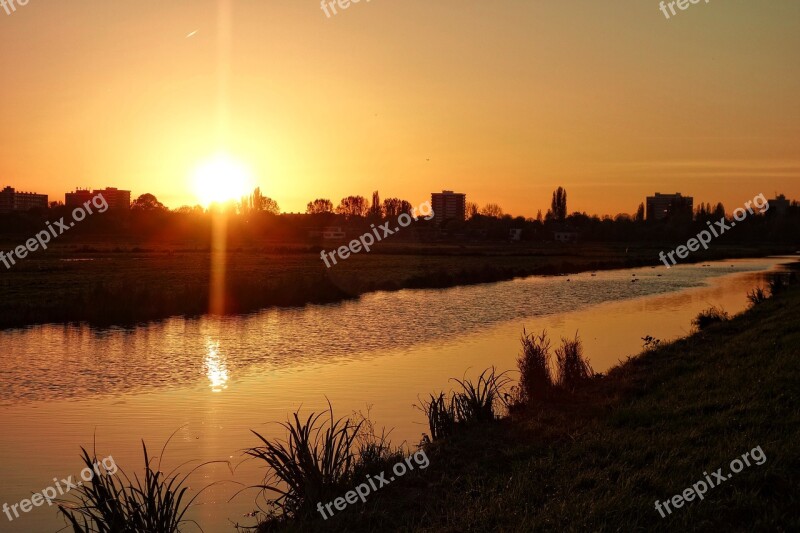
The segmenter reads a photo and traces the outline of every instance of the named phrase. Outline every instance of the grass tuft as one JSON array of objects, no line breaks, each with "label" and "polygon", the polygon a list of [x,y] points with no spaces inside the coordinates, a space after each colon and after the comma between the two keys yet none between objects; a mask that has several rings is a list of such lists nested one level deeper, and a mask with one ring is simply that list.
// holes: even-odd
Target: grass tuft
[{"label": "grass tuft", "polygon": [[562,346],[556,350],[556,363],[558,371],[558,386],[567,391],[572,391],[588,382],[593,378],[595,374],[588,360],[583,356],[583,347],[577,333],[573,340],[562,338]]},{"label": "grass tuft", "polygon": [[703,330],[714,324],[725,322],[729,320],[730,318],[729,314],[721,308],[714,306],[702,311],[692,320],[692,324],[699,330]]},{"label": "grass tuft", "polygon": [[483,371],[476,381],[453,379],[462,389],[458,391],[452,391],[447,396],[443,391],[437,395],[431,394],[428,401],[421,401],[420,408],[428,417],[430,434],[423,437],[423,442],[437,441],[451,436],[461,427],[478,423],[486,423],[495,421],[509,405],[510,396],[508,386],[510,382],[506,372],[499,373],[492,367]]},{"label": "grass tuft", "polygon": [[[317,502],[326,501],[336,494],[351,474],[356,461],[356,444],[362,423],[356,423],[347,418],[334,419],[333,408],[329,405],[329,409],[320,413],[312,413],[304,420],[300,418],[298,412],[293,413],[293,418],[282,424],[288,433],[288,440],[270,440],[253,430],[254,435],[261,441],[262,445],[245,450],[245,454],[265,462],[270,470],[263,484],[258,486],[269,506],[278,510],[284,519],[298,518],[313,514]],[[273,498],[267,496],[271,493],[278,496]],[[328,419],[322,419],[327,413]]]},{"label": "grass tuft", "polygon": [[544,400],[550,396],[554,385],[551,367],[551,344],[545,329],[540,335],[528,334],[524,328],[521,340],[522,352],[517,361],[518,367],[521,373],[519,391],[519,403],[527,404],[538,401]]},{"label": "grass tuft", "polygon": [[[165,475],[161,470],[161,457],[155,467],[143,441],[145,469],[143,480],[135,473],[132,481],[122,470],[101,472],[96,469],[92,480],[84,483],[76,489],[76,501],[62,500],[58,506],[75,533],[177,533],[183,524],[192,523],[184,518],[187,511],[205,488],[187,500],[187,480],[194,471],[208,463],[201,464],[184,476],[173,472]],[[91,471],[98,462],[96,456],[92,457],[82,447],[82,461]]]}]

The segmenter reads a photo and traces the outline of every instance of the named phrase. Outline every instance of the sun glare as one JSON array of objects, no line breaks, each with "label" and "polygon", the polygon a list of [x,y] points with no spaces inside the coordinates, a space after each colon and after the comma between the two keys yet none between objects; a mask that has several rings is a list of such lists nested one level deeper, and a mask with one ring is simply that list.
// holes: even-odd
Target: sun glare
[{"label": "sun glare", "polygon": [[193,174],[193,180],[194,193],[201,204],[207,206],[214,202],[223,203],[232,200],[238,200],[251,192],[254,186],[252,175],[250,171],[245,165],[225,154],[218,154],[212,158],[202,162],[197,166]]}]

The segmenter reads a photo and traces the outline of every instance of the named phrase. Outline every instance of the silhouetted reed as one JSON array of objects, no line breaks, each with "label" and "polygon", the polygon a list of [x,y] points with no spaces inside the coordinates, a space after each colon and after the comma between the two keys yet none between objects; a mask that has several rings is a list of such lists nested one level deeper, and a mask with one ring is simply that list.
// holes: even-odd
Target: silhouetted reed
[{"label": "silhouetted reed", "polygon": [[568,391],[572,391],[588,382],[593,378],[595,374],[588,360],[584,357],[582,343],[577,334],[573,340],[562,338],[562,346],[555,350],[556,360],[556,364],[558,371],[558,386]]},{"label": "silhouetted reed", "polygon": [[528,334],[524,328],[521,340],[522,352],[517,361],[518,367],[521,373],[518,399],[522,404],[543,400],[551,394],[554,385],[551,367],[551,344],[544,329],[540,335]]},{"label": "silhouetted reed", "polygon": [[766,291],[761,287],[757,287],[747,293],[747,298],[753,306],[760,304],[768,299],[768,295]]},{"label": "silhouetted reed", "polygon": [[[305,420],[301,420],[297,412],[293,413],[293,418],[280,425],[288,431],[288,440],[270,440],[255,431],[252,432],[264,445],[245,450],[247,455],[265,462],[270,470],[263,484],[258,486],[268,504],[278,509],[284,518],[294,518],[312,514],[316,503],[336,494],[353,471],[356,460],[356,443],[361,423],[354,423],[348,418],[335,419],[330,404],[328,411],[310,414]],[[266,497],[268,493],[278,494],[277,498]],[[329,420],[322,419],[328,413]]]},{"label": "silhouetted reed", "polygon": [[[196,499],[205,489],[201,490],[191,498],[186,499],[189,488],[186,484],[188,478],[194,471],[208,463],[199,465],[183,476],[174,472],[165,475],[161,470],[161,457],[154,469],[146,445],[142,442],[145,467],[143,480],[134,474],[132,481],[120,468],[114,475],[110,472],[97,472],[90,482],[85,482],[74,491],[78,502],[66,500],[59,502],[59,508],[75,533],[174,533],[180,530],[181,525],[193,522],[184,519],[186,513]],[[82,448],[82,460],[91,471],[98,459],[90,457],[87,451]]]},{"label": "silhouetted reed", "polygon": [[730,318],[728,313],[721,308],[713,306],[702,311],[692,320],[692,324],[699,330],[703,330],[714,324],[721,323],[729,320]]},{"label": "silhouetted reed", "polygon": [[425,436],[424,441],[435,441],[451,436],[459,427],[475,423],[483,423],[495,421],[501,414],[501,410],[508,407],[509,394],[507,392],[510,380],[505,373],[496,373],[496,368],[492,367],[482,372],[475,382],[467,379],[452,379],[461,386],[461,391],[453,391],[447,396],[443,391],[437,395],[431,394],[428,401],[423,400],[418,408],[426,414],[429,424],[430,436]]}]

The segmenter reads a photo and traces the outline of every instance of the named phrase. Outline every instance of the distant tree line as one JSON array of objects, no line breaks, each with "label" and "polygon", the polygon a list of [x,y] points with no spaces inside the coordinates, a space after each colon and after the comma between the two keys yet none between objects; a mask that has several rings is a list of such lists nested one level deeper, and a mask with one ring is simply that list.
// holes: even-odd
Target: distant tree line
[{"label": "distant tree line", "polygon": [[[364,230],[377,221],[392,219],[412,211],[412,204],[400,198],[381,199],[378,191],[373,192],[371,200],[359,195],[346,196],[335,205],[330,199],[318,198],[308,203],[304,214],[282,214],[276,201],[266,196],[258,189],[239,200],[210,206],[184,206],[171,211],[152,194],[142,194],[132,202],[131,209],[92,215],[63,236],[64,241],[88,235],[120,236],[132,241],[143,239],[207,242],[214,213],[227,213],[229,230],[244,238],[256,241],[262,239],[291,242],[308,242],[309,236],[331,226],[337,226],[350,233]],[[601,216],[568,210],[567,191],[559,186],[552,194],[550,207],[544,216],[540,210],[534,219],[505,214],[500,204],[488,203],[481,207],[469,201],[466,206],[466,221],[450,220],[440,224],[433,221],[415,223],[413,230],[405,231],[397,239],[466,241],[508,241],[514,229],[522,241],[554,241],[554,232],[570,232],[578,235],[578,240],[584,242],[673,242],[683,240],[723,217],[730,218],[722,204],[699,203],[694,210],[679,210],[672,216],[660,221],[646,221],[645,204],[640,204],[634,214],[621,213],[614,216]],[[783,216],[772,208],[763,215],[751,215],[746,222],[723,235],[718,242],[743,243],[775,242],[796,243],[800,240],[800,203],[793,201]],[[0,214],[0,238],[17,240],[39,232],[45,221],[71,216],[71,208],[54,202],[49,209]]]}]

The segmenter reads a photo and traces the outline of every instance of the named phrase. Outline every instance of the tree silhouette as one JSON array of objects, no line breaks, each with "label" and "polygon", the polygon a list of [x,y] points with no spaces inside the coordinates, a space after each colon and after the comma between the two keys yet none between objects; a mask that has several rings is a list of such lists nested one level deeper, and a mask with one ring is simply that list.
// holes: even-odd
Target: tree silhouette
[{"label": "tree silhouette", "polygon": [[479,207],[477,203],[471,202],[467,202],[465,207],[466,215],[466,219],[468,220],[474,217],[479,214]]},{"label": "tree silhouette", "polygon": [[645,219],[645,207],[644,203],[640,203],[635,216],[635,220],[638,222],[643,222]]},{"label": "tree silhouette", "polygon": [[369,212],[371,218],[377,220],[383,219],[384,214],[383,209],[378,191],[374,191],[372,197],[372,205]]},{"label": "tree silhouette", "polygon": [[316,199],[312,202],[308,202],[306,210],[306,214],[322,214],[333,213],[334,209],[333,204],[329,199]]},{"label": "tree silhouette", "polygon": [[385,217],[390,218],[395,218],[404,213],[410,213],[412,206],[408,201],[397,198],[389,198],[384,201],[382,210]]},{"label": "tree silhouette", "polygon": [[496,218],[500,218],[504,215],[502,208],[498,204],[492,203],[488,203],[481,209],[480,214],[484,216]]},{"label": "tree silhouette", "polygon": [[343,215],[349,218],[352,217],[366,217],[369,212],[369,203],[367,199],[362,196],[349,196],[342,199],[339,205],[336,209],[336,213]]},{"label": "tree silhouette", "polygon": [[562,222],[567,218],[567,193],[565,189],[559,186],[553,193],[551,203],[551,207],[547,215],[547,219]]},{"label": "tree silhouette", "polygon": [[131,205],[131,210],[138,211],[166,211],[167,209],[153,194],[145,193],[136,198]]}]

